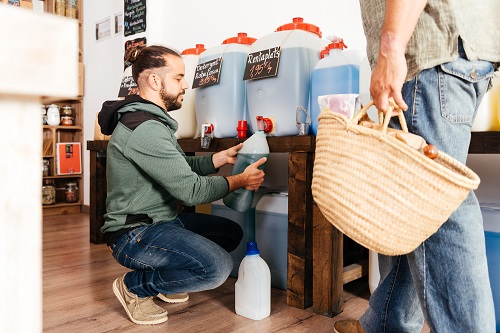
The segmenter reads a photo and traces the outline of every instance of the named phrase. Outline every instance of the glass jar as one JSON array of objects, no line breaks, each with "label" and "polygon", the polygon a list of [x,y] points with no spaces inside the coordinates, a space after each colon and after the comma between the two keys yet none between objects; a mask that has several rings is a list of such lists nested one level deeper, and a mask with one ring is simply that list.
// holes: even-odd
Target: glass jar
[{"label": "glass jar", "polygon": [[66,116],[62,116],[61,119],[61,125],[66,126],[71,126],[73,125],[73,121],[72,117]]},{"label": "glass jar", "polygon": [[47,177],[50,176],[50,161],[46,159],[43,159],[42,172],[43,177]]},{"label": "glass jar", "polygon": [[73,107],[68,105],[61,107],[61,116],[66,116],[73,117]]},{"label": "glass jar", "polygon": [[77,0],[66,0],[66,16],[72,18],[77,18]]},{"label": "glass jar", "polygon": [[52,126],[56,126],[60,124],[60,117],[59,106],[55,104],[51,104],[48,106],[47,113],[47,124]]},{"label": "glass jar", "polygon": [[69,182],[71,183],[66,183],[65,188],[65,201],[68,203],[73,203],[78,202],[79,199],[78,186],[76,182]]},{"label": "glass jar", "polygon": [[54,12],[56,15],[65,16],[66,8],[66,0],[55,0],[55,5]]},{"label": "glass jar", "polygon": [[45,125],[47,122],[47,114],[46,107],[43,105],[41,105],[41,115],[42,125]]},{"label": "glass jar", "polygon": [[45,205],[52,205],[56,203],[56,189],[55,184],[53,179],[45,179],[43,180],[42,191],[42,204]]}]

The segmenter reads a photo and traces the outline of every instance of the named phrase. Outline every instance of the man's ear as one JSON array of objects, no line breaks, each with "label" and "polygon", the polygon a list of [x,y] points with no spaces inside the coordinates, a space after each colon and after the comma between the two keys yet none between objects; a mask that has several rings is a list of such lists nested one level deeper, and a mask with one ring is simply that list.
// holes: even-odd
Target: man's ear
[{"label": "man's ear", "polygon": [[156,74],[153,73],[149,74],[147,80],[148,84],[153,90],[157,91],[161,90],[162,84],[160,77]]}]

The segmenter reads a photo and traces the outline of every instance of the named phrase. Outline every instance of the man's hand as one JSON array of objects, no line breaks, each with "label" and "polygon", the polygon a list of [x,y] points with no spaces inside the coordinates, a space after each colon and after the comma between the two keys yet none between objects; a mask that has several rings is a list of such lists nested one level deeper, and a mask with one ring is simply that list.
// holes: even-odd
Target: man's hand
[{"label": "man's hand", "polygon": [[234,164],[235,162],[238,151],[243,147],[243,143],[240,143],[240,144],[214,154],[212,157],[212,160],[215,168],[217,169],[226,164]]},{"label": "man's hand", "polygon": [[243,187],[248,190],[252,191],[258,189],[264,180],[265,172],[258,168],[262,165],[268,160],[264,157],[251,164],[245,169],[243,173],[226,177],[228,181],[229,185],[229,191],[233,191],[239,188]]}]

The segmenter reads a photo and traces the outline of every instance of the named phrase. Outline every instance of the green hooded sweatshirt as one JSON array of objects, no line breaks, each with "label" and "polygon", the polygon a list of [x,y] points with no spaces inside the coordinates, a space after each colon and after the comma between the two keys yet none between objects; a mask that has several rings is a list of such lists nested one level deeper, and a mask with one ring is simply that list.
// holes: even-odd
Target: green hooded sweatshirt
[{"label": "green hooded sweatshirt", "polygon": [[230,191],[226,177],[208,175],[217,172],[212,161],[212,155],[198,156],[186,156],[177,142],[175,134],[179,124],[159,106],[138,96],[134,96],[121,101],[113,101],[105,102],[99,116],[99,123],[104,134],[113,132],[107,150],[107,193],[105,223],[101,230],[103,232],[113,232],[126,227],[132,227],[174,219],[177,215],[177,200],[188,206],[207,203],[223,198]]}]

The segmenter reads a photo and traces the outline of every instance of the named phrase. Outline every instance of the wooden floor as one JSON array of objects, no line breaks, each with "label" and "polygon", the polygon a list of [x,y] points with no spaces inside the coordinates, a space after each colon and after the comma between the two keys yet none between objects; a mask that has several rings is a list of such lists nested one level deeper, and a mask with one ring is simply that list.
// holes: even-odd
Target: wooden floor
[{"label": "wooden floor", "polygon": [[350,318],[358,318],[367,307],[369,293],[366,279],[352,283],[345,292],[344,312],[334,318],[314,314],[311,309],[302,310],[286,306],[286,292],[278,289],[272,289],[271,316],[259,321],[255,321],[236,315],[234,311],[234,278],[230,278],[220,287],[214,290],[191,294],[188,302],[180,304],[167,304],[157,300],[157,304],[169,311],[169,321],[158,325],[136,325],[129,320],[124,310],[112,292],[112,282],[128,270],[116,263],[104,244],[97,245],[89,243],[89,214],[72,214],[44,217],[43,224],[43,322],[44,332],[99,332],[212,332],[216,333],[225,332],[333,332],[333,325],[336,320]]}]

